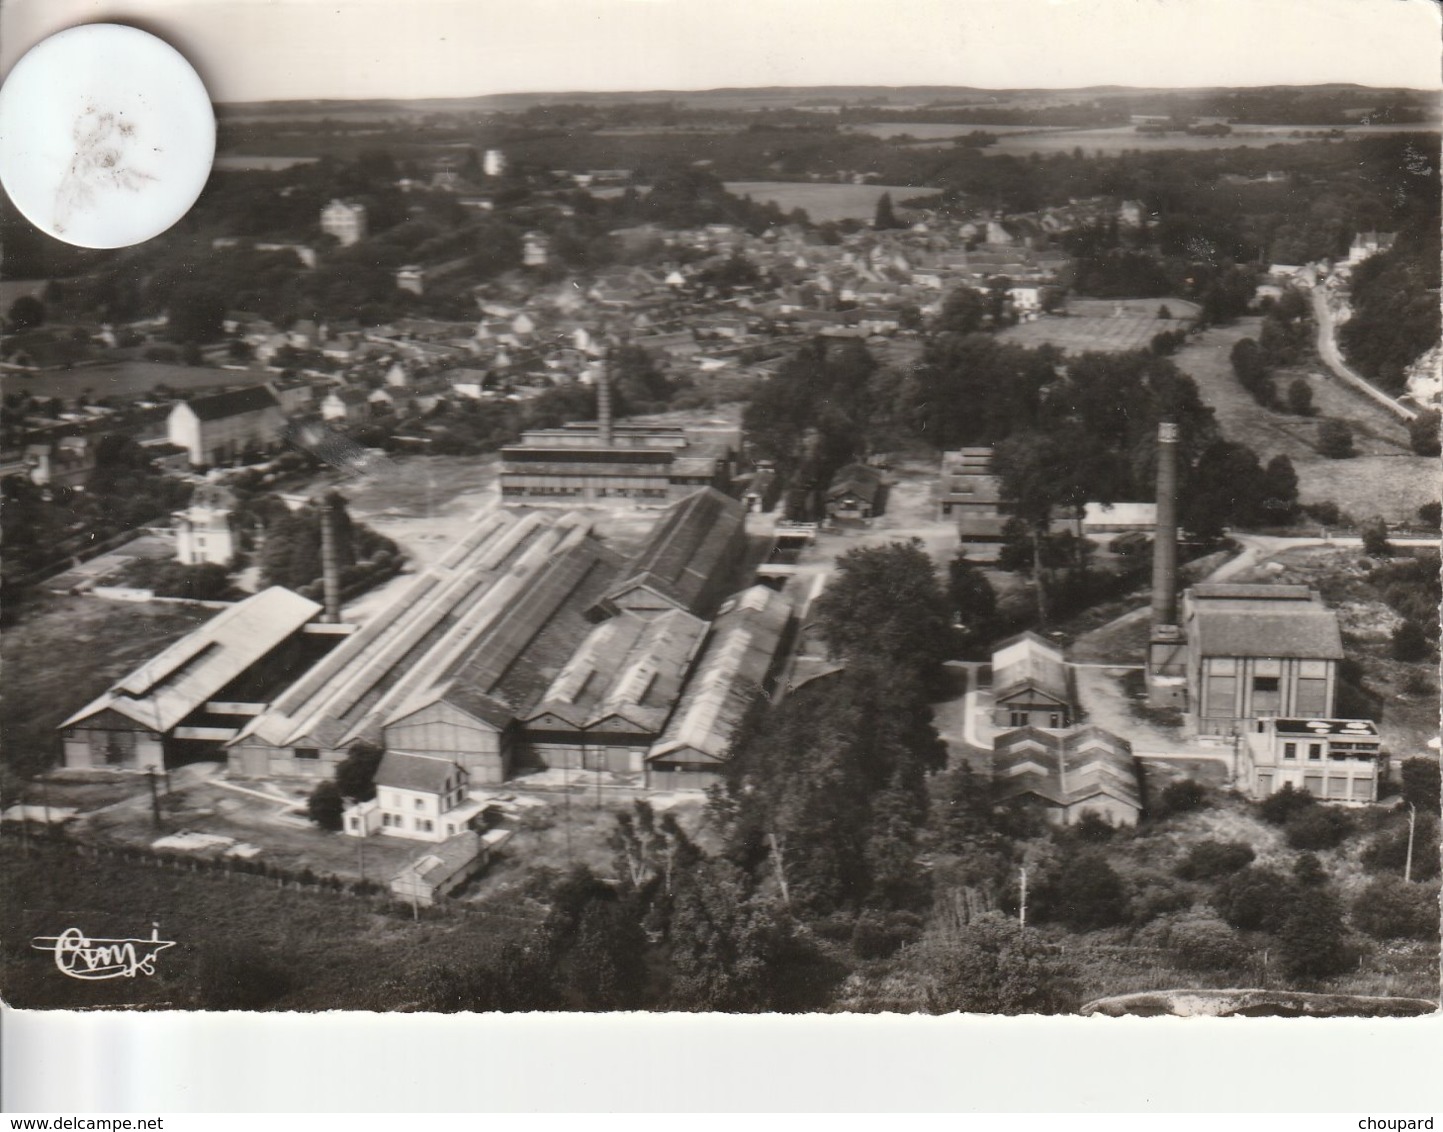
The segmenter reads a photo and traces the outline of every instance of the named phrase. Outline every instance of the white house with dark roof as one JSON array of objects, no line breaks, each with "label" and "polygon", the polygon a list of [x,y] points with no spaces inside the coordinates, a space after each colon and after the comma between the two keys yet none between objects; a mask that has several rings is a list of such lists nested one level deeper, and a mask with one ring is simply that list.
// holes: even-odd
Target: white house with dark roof
[{"label": "white house with dark roof", "polygon": [[187,449],[193,466],[226,464],[249,452],[266,452],[278,444],[286,424],[286,416],[275,393],[265,385],[255,385],[177,402],[167,418],[167,436],[170,443]]},{"label": "white house with dark roof", "polygon": [[1273,718],[1330,718],[1334,713],[1338,663],[1345,657],[1337,618],[1315,591],[1304,585],[1199,584],[1183,592],[1182,619],[1187,651],[1186,670],[1190,713],[1199,733],[1223,735],[1254,730],[1258,721]]},{"label": "white house with dark roof", "polygon": [[469,798],[469,773],[453,759],[391,751],[384,754],[374,777],[376,798],[347,808],[343,816],[343,831],[352,837],[376,834],[441,843],[469,831],[486,804]]}]

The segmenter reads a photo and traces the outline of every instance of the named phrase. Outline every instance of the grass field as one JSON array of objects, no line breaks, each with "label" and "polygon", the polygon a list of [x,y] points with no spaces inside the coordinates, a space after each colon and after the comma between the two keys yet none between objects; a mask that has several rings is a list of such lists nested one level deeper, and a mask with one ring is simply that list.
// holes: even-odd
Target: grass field
[{"label": "grass field", "polygon": [[[1261,408],[1236,380],[1228,356],[1238,339],[1258,337],[1260,319],[1246,317],[1229,326],[1214,328],[1188,342],[1173,360],[1196,381],[1203,400],[1213,408],[1224,436],[1253,448],[1264,463],[1274,455],[1285,454],[1292,460],[1299,479],[1299,495],[1304,503],[1330,500],[1360,520],[1379,513],[1392,522],[1414,519],[1418,505],[1439,498],[1438,461],[1412,455],[1405,427],[1384,409],[1323,373],[1322,368],[1279,372],[1274,376],[1281,396],[1295,376],[1302,376],[1312,390],[1316,414],[1309,419]],[[1353,427],[1358,457],[1334,461],[1320,455],[1315,444],[1320,421],[1331,417],[1347,421]]]},{"label": "grass field", "polygon": [[792,182],[727,182],[724,187],[735,196],[749,196],[758,203],[775,202],[785,213],[797,208],[804,208],[813,222],[838,221],[845,219],[871,220],[874,216],[877,200],[884,194],[890,193],[894,204],[899,205],[907,199],[935,194],[939,190],[923,187]]},{"label": "grass field", "polygon": [[19,624],[8,627],[0,638],[0,664],[5,678],[0,687],[0,750],[6,765],[31,772],[53,763],[58,752],[57,725],[143,661],[211,616],[212,612],[177,606],[124,603],[77,597],[43,597],[28,606]]},{"label": "grass field", "polygon": [[[1045,316],[1034,322],[1024,322],[1002,331],[998,337],[1031,348],[1048,342],[1072,354],[1091,351],[1120,352],[1146,347],[1155,334],[1185,327],[1197,309],[1195,304],[1176,299],[1112,300],[1079,299],[1069,302],[1067,316]],[[1157,319],[1157,312],[1164,304],[1175,317],[1171,319]]]},{"label": "grass field", "polygon": [[[1066,129],[1008,134],[986,151],[1016,155],[1068,153],[1079,147],[1086,155],[1118,153],[1131,150],[1147,151],[1170,150],[1212,150],[1238,148],[1263,148],[1280,144],[1298,144],[1319,139],[1291,136],[1301,128],[1293,126],[1239,126],[1227,137],[1201,137],[1179,134],[1156,136],[1139,134],[1132,125],[1092,129]],[[1348,139],[1397,132],[1405,128],[1373,127],[1344,127],[1344,132]],[[1428,130],[1428,125],[1406,127],[1413,131]]]},{"label": "grass field", "polygon": [[264,374],[143,361],[125,361],[36,374],[7,374],[4,380],[6,392],[24,392],[41,399],[56,397],[71,401],[82,393],[93,399],[114,396],[129,399],[145,393],[162,384],[178,390],[191,390],[230,385],[254,384],[266,379]]}]

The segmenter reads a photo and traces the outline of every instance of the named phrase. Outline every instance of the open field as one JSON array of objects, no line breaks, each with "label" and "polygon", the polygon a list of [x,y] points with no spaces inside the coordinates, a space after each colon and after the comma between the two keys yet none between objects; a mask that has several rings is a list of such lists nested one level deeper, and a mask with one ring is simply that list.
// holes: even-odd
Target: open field
[{"label": "open field", "polygon": [[[8,909],[0,928],[0,991],[12,1006],[34,1008],[160,1008],[404,1009],[421,997],[434,971],[464,967],[528,926],[535,917],[513,908],[414,922],[407,916],[382,913],[372,902],[342,895],[282,888],[262,878],[182,871],[112,860],[84,858],[61,846],[34,845],[25,850],[8,835],[0,844],[0,887]],[[28,941],[75,924],[94,937],[146,937],[152,921],[158,922],[160,937],[177,945],[161,953],[155,977],[89,982],[66,978],[56,970],[53,956],[31,948]],[[243,975],[230,975],[233,986],[264,992],[258,1001],[243,1003],[210,997],[224,990],[223,979],[207,978],[201,962],[216,953],[244,962]]]},{"label": "open field", "polygon": [[[1274,455],[1286,454],[1298,474],[1300,499],[1305,503],[1331,500],[1360,520],[1379,513],[1392,522],[1414,520],[1418,505],[1439,498],[1438,461],[1412,455],[1405,426],[1380,406],[1318,370],[1278,371],[1274,378],[1281,396],[1295,376],[1303,376],[1313,392],[1315,415],[1307,419],[1260,407],[1234,377],[1229,358],[1230,350],[1242,337],[1258,338],[1260,319],[1249,317],[1228,326],[1213,328],[1189,341],[1172,359],[1197,382],[1202,399],[1213,408],[1224,436],[1254,449],[1264,463]],[[1320,456],[1315,445],[1319,422],[1330,417],[1347,421],[1352,427],[1359,456],[1343,461]]]},{"label": "open field", "polygon": [[920,141],[943,141],[967,135],[975,131],[1001,136],[1055,130],[1053,126],[996,126],[969,124],[963,125],[927,122],[923,123],[899,121],[847,125],[848,132],[865,133],[885,140],[905,136],[909,136]]},{"label": "open field", "polygon": [[4,385],[7,392],[24,392],[41,399],[56,397],[70,401],[82,394],[94,399],[113,396],[129,399],[145,393],[162,384],[177,390],[192,390],[223,386],[254,384],[265,380],[267,375],[262,373],[141,361],[123,361],[58,371],[28,374],[5,374]]},{"label": "open field", "polygon": [[[1156,334],[1185,327],[1196,312],[1196,305],[1180,299],[1108,300],[1079,299],[1069,302],[1067,316],[1043,316],[1034,322],[1024,322],[1000,332],[999,338],[1033,348],[1047,342],[1073,354],[1091,351],[1122,352],[1146,347]],[[1156,312],[1164,304],[1176,318],[1159,319]]]},{"label": "open field", "polygon": [[870,220],[874,216],[877,201],[882,195],[890,193],[894,204],[899,205],[907,199],[935,194],[939,190],[924,187],[796,182],[726,182],[725,189],[736,196],[749,196],[758,203],[774,202],[786,213],[800,207],[805,210],[813,222],[838,221],[846,219]]},{"label": "open field", "polygon": [[[1132,125],[1091,129],[1059,128],[1055,130],[1008,134],[986,152],[1018,155],[1068,153],[1079,147],[1086,155],[1118,153],[1131,150],[1147,151],[1170,150],[1213,150],[1237,148],[1264,148],[1276,145],[1299,144],[1320,139],[1291,135],[1309,131],[1302,127],[1254,125],[1237,126],[1227,137],[1202,137],[1183,134],[1151,135],[1139,134]],[[1342,127],[1345,137],[1349,139],[1400,132],[1417,132],[1431,129],[1426,123],[1404,127]],[[1327,128],[1314,126],[1312,133]]]}]

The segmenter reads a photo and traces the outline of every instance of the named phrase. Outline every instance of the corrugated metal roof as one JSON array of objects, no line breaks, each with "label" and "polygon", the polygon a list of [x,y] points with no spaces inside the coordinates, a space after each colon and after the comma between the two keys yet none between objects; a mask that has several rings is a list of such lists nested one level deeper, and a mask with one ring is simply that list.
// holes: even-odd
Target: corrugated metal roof
[{"label": "corrugated metal roof", "polygon": [[67,729],[85,718],[108,708],[164,734],[173,728],[318,614],[322,606],[282,587],[272,587],[231,606],[122,679],[106,693],[59,725]]},{"label": "corrugated metal roof", "polygon": [[627,591],[640,586],[650,589],[684,609],[696,613],[705,594],[718,575],[731,567],[728,558],[736,537],[744,528],[746,509],[743,503],[712,488],[703,488],[679,500],[665,512],[640,552],[630,561],[608,598],[620,597]]},{"label": "corrugated metal roof", "polygon": [[791,600],[782,593],[758,584],[725,602],[712,626],[712,632],[661,739],[651,746],[647,756],[649,761],[688,751],[717,761],[725,757],[733,733],[770,670],[792,614]]},{"label": "corrugated metal roof", "polygon": [[1141,786],[1129,742],[1098,727],[1088,726],[1063,734],[1028,727],[999,734],[993,740],[993,774],[1002,786],[1002,797],[1012,798],[1028,794],[1041,797],[1057,805],[1070,806],[1102,793],[1140,810],[1141,806]]},{"label": "corrugated metal roof", "polygon": [[625,611],[595,627],[558,674],[531,715],[551,712],[584,729],[617,714],[635,724],[639,729],[657,734],[662,729],[680,691],[691,662],[706,633],[707,623],[679,609],[651,618]]},{"label": "corrugated metal roof", "polygon": [[1067,671],[1062,652],[1043,638],[1029,631],[1003,642],[994,648],[992,656],[994,699],[1001,700],[1026,687],[1035,687],[1065,704],[1071,700]]}]

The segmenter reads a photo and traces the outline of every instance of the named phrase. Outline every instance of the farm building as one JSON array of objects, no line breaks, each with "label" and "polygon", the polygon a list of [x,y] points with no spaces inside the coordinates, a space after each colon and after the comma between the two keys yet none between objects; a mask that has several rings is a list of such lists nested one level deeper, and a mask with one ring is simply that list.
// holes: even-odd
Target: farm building
[{"label": "farm building", "polygon": [[657,523],[646,543],[624,568],[617,581],[593,610],[598,619],[628,610],[645,616],[679,608],[698,616],[708,616],[730,582],[745,552],[745,505],[713,488],[695,491],[671,506]]},{"label": "farm building", "polygon": [[1091,726],[1061,733],[1028,727],[999,734],[993,740],[992,771],[1003,800],[1026,799],[1042,804],[1049,822],[1070,826],[1090,812],[1116,826],[1135,826],[1142,808],[1140,780],[1129,742],[1107,731]]},{"label": "farm building", "polygon": [[437,842],[445,841],[469,829],[484,809],[484,804],[469,798],[469,773],[452,759],[390,751],[383,756],[374,777],[376,798],[348,807],[343,818],[343,831],[352,836],[382,835]]},{"label": "farm building", "polygon": [[701,655],[662,736],[651,747],[646,756],[646,783],[651,789],[704,789],[720,781],[720,771],[727,758],[732,735],[755,695],[769,691],[777,661],[792,618],[792,603],[785,594],[758,584],[731,598],[720,608]]},{"label": "farm building", "polygon": [[401,595],[254,718],[230,746],[230,772],[237,777],[328,776],[354,743],[365,740],[393,750],[456,759],[476,782],[498,782],[509,776],[515,740],[513,705],[544,681],[532,656],[571,646],[588,628],[583,613],[612,581],[620,560],[591,538],[589,523],[575,515],[533,512],[524,516],[502,510],[484,516],[473,533],[427,570]]},{"label": "farm building", "polygon": [[595,627],[551,683],[542,699],[523,719],[525,739],[531,754],[546,766],[630,772],[641,772],[646,751],[660,736],[707,630],[707,622],[674,608],[650,618],[626,610]]},{"label": "farm building", "polygon": [[1186,677],[1190,710],[1200,734],[1224,735],[1252,730],[1256,720],[1270,718],[1331,718],[1335,701],[1338,663],[1344,656],[1337,615],[1326,608],[1317,592],[1302,585],[1203,584],[1184,591],[1182,603],[1182,628],[1186,644]]},{"label": "farm building", "polygon": [[281,587],[273,587],[232,605],[125,677],[98,698],[60,724],[66,768],[115,767],[137,770],[161,770],[189,757],[212,753],[234,736],[260,706],[266,683],[281,677],[307,651],[299,639],[322,606]]},{"label": "farm building", "polygon": [[264,453],[277,445],[287,424],[285,414],[275,394],[266,385],[256,385],[230,391],[176,402],[166,422],[169,442],[188,450],[192,466],[227,464],[249,453]]},{"label": "farm building", "polygon": [[422,906],[430,906],[456,890],[480,869],[485,861],[485,847],[482,836],[469,829],[449,838],[405,866],[390,882],[391,892],[400,900]]},{"label": "farm building", "polygon": [[1043,638],[1029,631],[1000,643],[992,652],[993,724],[999,727],[1042,727],[1057,729],[1070,727],[1076,714],[1072,684],[1062,652]]},{"label": "farm building", "polygon": [[1264,799],[1288,784],[1321,799],[1362,803],[1377,801],[1379,782],[1386,772],[1387,761],[1376,725],[1368,720],[1305,719],[1260,719],[1246,735],[1239,771],[1239,785],[1256,800]]},{"label": "farm building", "polygon": [[880,473],[867,465],[853,464],[844,467],[837,472],[826,491],[826,508],[828,515],[834,519],[868,520],[878,511],[882,489],[882,479]]}]

